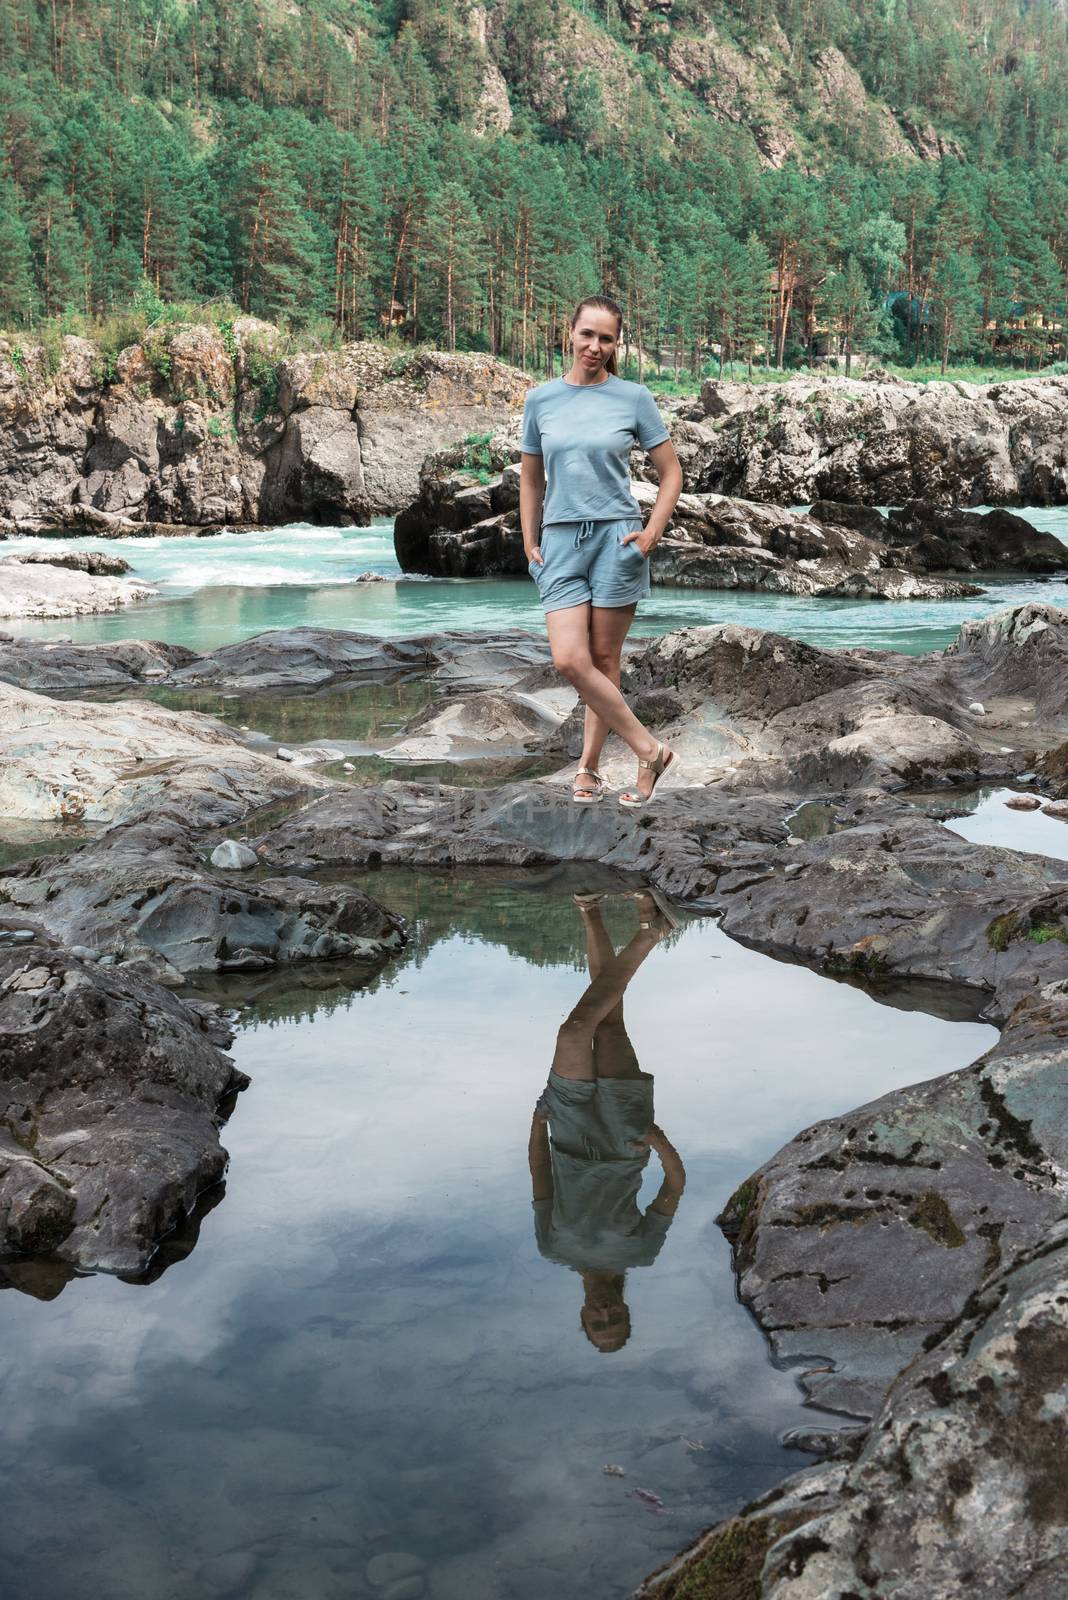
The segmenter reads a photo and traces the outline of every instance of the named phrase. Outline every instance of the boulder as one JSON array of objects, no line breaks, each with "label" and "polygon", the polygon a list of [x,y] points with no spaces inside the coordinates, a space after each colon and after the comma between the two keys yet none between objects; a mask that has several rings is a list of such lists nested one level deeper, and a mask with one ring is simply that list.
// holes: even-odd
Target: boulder
[{"label": "boulder", "polygon": [[963,1314],[935,1333],[928,1349],[907,1366],[887,1397],[855,1462],[821,1466],[795,1476],[737,1517],[706,1534],[676,1561],[642,1585],[635,1600],[680,1600],[689,1594],[724,1600],[744,1594],[756,1600],[816,1600],[849,1595],[865,1600],[1000,1600],[1009,1593],[1031,1600],[1055,1600],[1068,1574],[1068,1505],[1061,1462],[1060,1415],[1068,1350],[1068,1314],[1064,1286],[1068,1270],[1068,1226],[1063,1221],[1001,1270],[994,1269],[969,1301]]},{"label": "boulder", "polygon": [[220,869],[244,871],[259,865],[257,854],[250,847],[239,841],[227,839],[215,847],[211,854],[211,865]]},{"label": "boulder", "polygon": [[132,570],[128,562],[111,552],[54,549],[12,554],[8,559],[32,565],[37,564],[51,565],[87,573],[93,576],[120,576]]},{"label": "boulder", "polygon": [[198,659],[196,652],[180,645],[128,640],[82,645],[66,644],[26,638],[0,639],[0,681],[43,693],[73,689],[90,690],[159,682],[174,671]]},{"label": "boulder", "polygon": [[948,511],[936,505],[913,501],[889,513],[886,537],[901,564],[920,571],[1011,571],[1046,573],[1068,569],[1068,545],[1051,534],[1037,530],[1023,518],[1001,509],[983,513],[955,510]]},{"label": "boulder", "polygon": [[54,949],[0,953],[0,1192],[0,1255],[52,1253],[82,1270],[136,1273],[145,1269],[161,1237],[190,1212],[199,1193],[221,1180],[227,1159],[218,1137],[219,1103],[245,1081],[221,1050],[231,1037],[211,1008],[192,1009],[135,968],[103,968]]},{"label": "boulder", "polygon": [[265,970],[296,961],[348,960],[378,965],[399,949],[405,938],[402,922],[355,887],[319,884],[294,877],[263,879],[241,887],[208,872],[183,823],[156,815],[107,831],[67,857],[45,856],[0,872],[0,909],[15,908],[23,922],[68,946],[84,944],[100,955],[145,961],[155,973],[171,982],[190,974]]},{"label": "boulder", "polygon": [[[685,493],[679,498],[664,538],[653,553],[650,576],[655,584],[722,589],[756,589],[803,596],[826,595],[845,598],[932,599],[961,598],[981,591],[953,580],[922,578],[896,564],[891,548],[846,524],[840,527],[798,512],[718,495]],[[394,543],[403,570],[464,577],[528,574],[518,510],[516,448],[500,436],[486,450],[499,475],[484,484],[456,466],[457,453],[448,451],[423,463],[418,498],[395,518]],[[631,486],[638,503],[647,514],[657,497],[653,486],[639,478]]]}]

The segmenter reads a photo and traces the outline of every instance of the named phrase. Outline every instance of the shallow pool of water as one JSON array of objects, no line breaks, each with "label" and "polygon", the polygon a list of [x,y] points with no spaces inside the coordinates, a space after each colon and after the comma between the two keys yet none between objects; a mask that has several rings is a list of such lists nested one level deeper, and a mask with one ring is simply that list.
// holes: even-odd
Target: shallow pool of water
[{"label": "shallow pool of water", "polygon": [[[489,631],[520,627],[542,632],[543,621],[533,584],[525,578],[463,580],[402,578],[394,555],[391,522],[384,521],[362,529],[331,529],[299,524],[263,532],[229,533],[207,538],[109,540],[106,546],[129,561],[137,575],[161,586],[160,598],[104,616],[11,623],[12,631],[36,637],[67,636],[81,642],[141,637],[161,639],[205,652],[271,628],[303,626],[350,629],[387,637],[465,627]],[[1031,599],[1068,607],[1068,585],[1056,575],[1048,582],[1025,578],[990,579],[983,594],[969,600],[937,602],[841,601],[743,593],[659,588],[639,607],[634,634],[657,635],[687,625],[729,621],[776,631],[822,646],[863,646],[917,653],[951,644],[963,620]],[[1026,510],[1034,525],[1068,540],[1068,508]],[[55,546],[54,540],[10,540],[8,550]],[[358,576],[371,570],[391,578],[387,583],[357,583]],[[100,539],[65,540],[73,548],[99,548]]]},{"label": "shallow pool of water", "polygon": [[[737,1184],[804,1124],[968,1062],[994,1041],[990,1027],[881,1006],[866,994],[738,946],[708,920],[691,920],[636,961],[637,903],[616,897],[601,908],[603,933],[634,967],[623,1009],[636,1060],[653,1078],[654,1116],[685,1162],[686,1192],[654,1258],[626,1272],[631,1337],[611,1354],[593,1347],[579,1325],[585,1287],[576,1269],[539,1253],[527,1153],[533,1106],[544,1086],[558,1027],[588,985],[587,946],[619,978],[595,922],[575,907],[563,874],[463,877],[393,872],[373,876],[369,887],[412,920],[406,955],[364,990],[306,988],[299,972],[271,982],[244,1020],[233,1054],[252,1080],[224,1134],[232,1159],[225,1195],[204,1220],[196,1249],[146,1286],[98,1276],[73,1281],[50,1303],[11,1290],[2,1297],[5,1515],[0,1524],[0,1591],[27,1600],[82,1594],[100,1600],[199,1600],[347,1600],[367,1594],[366,1564],[384,1551],[412,1554],[426,1562],[430,1600],[529,1600],[619,1597],[702,1528],[805,1462],[777,1442],[782,1430],[806,1420],[793,1375],[770,1366],[762,1336],[735,1298],[728,1249],[713,1220]],[[653,1157],[639,1199],[646,1208],[660,1185]]]},{"label": "shallow pool of water", "polygon": [[[945,819],[945,826],[960,836],[975,843],[1035,853],[1059,860],[1068,860],[1068,822],[1044,814],[1041,809],[1019,810],[1009,807],[1005,802],[1022,792],[1013,789],[985,787],[971,791],[959,797],[959,813]],[[1023,792],[1032,794],[1046,802],[1037,787]],[[938,805],[950,803],[947,797],[938,797]]]}]

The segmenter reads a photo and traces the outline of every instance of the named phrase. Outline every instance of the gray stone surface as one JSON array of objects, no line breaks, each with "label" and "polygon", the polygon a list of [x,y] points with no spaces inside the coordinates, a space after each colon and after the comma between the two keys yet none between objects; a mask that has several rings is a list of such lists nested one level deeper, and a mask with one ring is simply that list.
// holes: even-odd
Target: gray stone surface
[{"label": "gray stone surface", "polygon": [[[921,574],[927,569],[915,558],[907,571],[885,539],[880,542],[849,525],[831,526],[801,513],[714,494],[681,494],[664,537],[652,556],[651,574],[654,584],[728,589],[749,588],[805,596],[827,595],[845,598],[930,599],[957,598],[979,592],[971,585]],[[499,474],[484,486],[460,465],[460,451],[429,457],[423,466],[418,497],[395,519],[395,549],[403,570],[461,577],[527,573],[518,508],[518,450],[502,435],[489,450]],[[638,503],[647,514],[656,499],[655,487],[640,479],[632,485]]]},{"label": "gray stone surface", "polygon": [[39,619],[92,614],[112,611],[148,598],[156,592],[154,588],[140,580],[121,577],[92,575],[88,572],[49,563],[32,564],[15,557],[0,559],[0,617],[11,619]]},{"label": "gray stone surface", "polygon": [[931,384],[800,377],[779,386],[706,384],[702,399],[708,415],[719,423],[702,429],[704,437],[687,479],[689,489],[726,493],[786,505],[825,500],[870,505],[899,505],[918,498],[944,507],[1054,505],[1068,502],[1068,469],[1064,425],[1068,394],[1067,377],[1038,378],[985,385]]},{"label": "gray stone surface", "polygon": [[210,859],[212,866],[221,869],[242,871],[250,869],[258,865],[258,858],[254,850],[243,842],[228,839],[223,841],[213,849]]},{"label": "gray stone surface", "polygon": [[965,1595],[983,1600],[1058,1600],[1068,1578],[1068,1488],[1063,1469],[1063,1405],[1068,1359],[1068,1225],[1060,1220],[1044,1238],[983,1281],[965,1307],[901,1373],[879,1411],[856,1461],[846,1466],[836,1462],[798,1475],[701,1540],[638,1591],[643,1600],[678,1600],[695,1592],[711,1600],[750,1595],[756,1600],[828,1600],[832,1596],[862,1600],[956,1600]]},{"label": "gray stone surface", "polygon": [[163,802],[172,813],[195,794],[205,809],[202,825],[219,818],[229,795],[244,794],[248,806],[328,786],[331,780],[284,769],[267,754],[247,747],[243,737],[213,717],[194,712],[175,712],[146,701],[91,702],[53,699],[0,682],[0,714],[4,727],[4,761],[0,771],[0,814],[9,818],[104,821],[125,820]]},{"label": "gray stone surface", "polygon": [[68,857],[43,856],[0,873],[0,910],[16,907],[26,923],[64,944],[86,944],[98,952],[126,959],[141,958],[169,982],[191,974],[263,970],[296,961],[344,959],[378,965],[401,947],[405,937],[402,922],[357,888],[342,884],[321,885],[292,876],[234,883],[211,875],[182,823],[158,817],[112,828]]},{"label": "gray stone surface", "polygon": [[67,690],[91,690],[158,682],[175,670],[197,659],[197,653],[183,646],[151,641],[110,641],[106,643],[78,645],[18,637],[0,640],[0,681],[42,693]]},{"label": "gray stone surface", "polygon": [[217,1109],[223,1097],[244,1081],[218,1046],[229,1043],[229,1033],[210,1008],[191,1009],[139,970],[103,969],[56,950],[37,948],[0,954],[0,1254],[49,1251],[82,1268],[136,1273],[146,1266],[160,1237],[190,1211],[197,1194],[223,1177],[226,1155],[219,1142]]},{"label": "gray stone surface", "polygon": [[[303,352],[283,358],[279,330],[252,317],[238,317],[232,324],[233,348],[215,326],[191,324],[164,331],[119,353],[114,383],[100,388],[92,374],[99,353],[89,340],[66,337],[59,371],[48,373],[38,346],[22,341],[24,376],[0,348],[0,515],[11,533],[81,523],[97,531],[130,522],[162,531],[291,520],[349,524],[400,508],[415,495],[422,457],[472,433],[509,425],[514,431],[529,378],[486,355],[425,351],[406,358],[374,343],[354,343],[338,351]],[[165,340],[168,376],[163,378],[157,350]],[[274,366],[266,385],[261,373]]]}]

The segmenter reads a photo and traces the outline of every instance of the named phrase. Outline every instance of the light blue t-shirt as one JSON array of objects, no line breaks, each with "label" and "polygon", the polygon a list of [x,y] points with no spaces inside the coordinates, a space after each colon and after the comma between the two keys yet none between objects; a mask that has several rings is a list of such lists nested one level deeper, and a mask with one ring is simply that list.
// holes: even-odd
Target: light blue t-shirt
[{"label": "light blue t-shirt", "polygon": [[641,510],[630,489],[629,454],[636,441],[648,450],[671,437],[650,391],[643,385],[610,375],[595,385],[575,385],[559,377],[528,390],[524,403],[521,451],[543,456],[546,484],[541,526],[586,520],[603,521],[641,516]]}]

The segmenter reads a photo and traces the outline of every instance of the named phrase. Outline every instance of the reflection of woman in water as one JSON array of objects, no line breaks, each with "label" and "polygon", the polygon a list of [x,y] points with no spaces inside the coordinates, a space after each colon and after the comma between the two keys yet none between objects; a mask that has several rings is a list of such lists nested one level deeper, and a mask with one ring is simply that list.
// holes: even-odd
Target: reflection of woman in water
[{"label": "reflection of woman in water", "polygon": [[[621,999],[628,982],[654,946],[675,924],[649,893],[638,894],[640,930],[617,956],[602,922],[598,896],[576,896],[585,926],[591,983],[559,1030],[548,1083],[534,1110],[529,1148],[536,1240],[542,1255],[581,1273],[585,1294],[579,1321],[589,1340],[603,1353],[619,1350],[630,1336],[630,1315],[622,1294],[627,1267],[653,1264],[676,1211],[686,1178],[679,1155],[653,1120],[653,1077],[640,1069],[624,1025]],[[665,1175],[660,1190],[643,1215],[636,1202],[651,1149],[658,1155]]]}]

